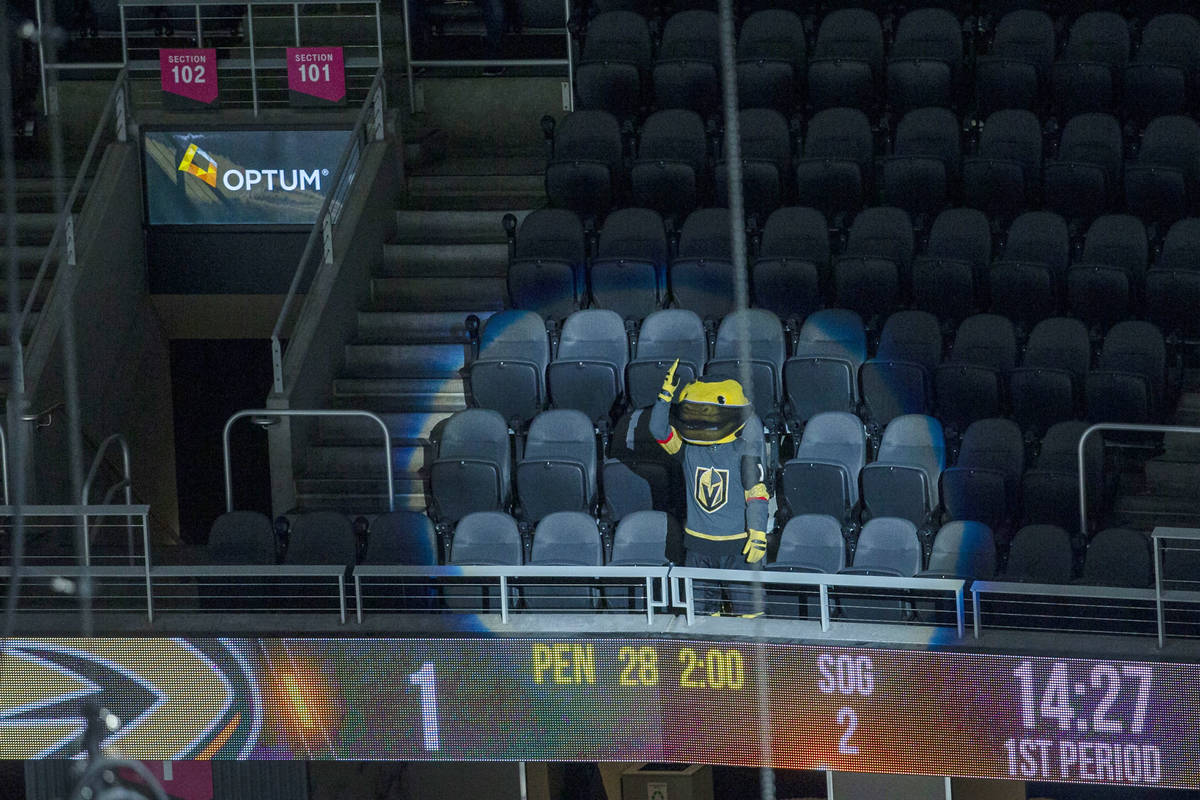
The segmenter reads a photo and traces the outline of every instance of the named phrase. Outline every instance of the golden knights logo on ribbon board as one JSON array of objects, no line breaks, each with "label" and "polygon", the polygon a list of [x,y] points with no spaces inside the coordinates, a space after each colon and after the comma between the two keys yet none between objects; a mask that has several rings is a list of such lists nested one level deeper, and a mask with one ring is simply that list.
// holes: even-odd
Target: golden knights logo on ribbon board
[{"label": "golden knights logo on ribbon board", "polygon": [[724,506],[728,499],[728,489],[729,469],[697,467],[694,484],[695,499],[700,508],[708,513],[714,513]]}]

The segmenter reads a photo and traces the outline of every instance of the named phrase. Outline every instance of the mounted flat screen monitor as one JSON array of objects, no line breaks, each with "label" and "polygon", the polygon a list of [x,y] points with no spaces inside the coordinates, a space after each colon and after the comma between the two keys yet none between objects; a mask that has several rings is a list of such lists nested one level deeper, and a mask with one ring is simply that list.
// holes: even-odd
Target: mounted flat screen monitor
[{"label": "mounted flat screen monitor", "polygon": [[316,220],[327,193],[333,190],[333,176],[351,131],[344,129],[258,129],[143,130],[143,146],[146,222],[153,226],[311,226]]}]

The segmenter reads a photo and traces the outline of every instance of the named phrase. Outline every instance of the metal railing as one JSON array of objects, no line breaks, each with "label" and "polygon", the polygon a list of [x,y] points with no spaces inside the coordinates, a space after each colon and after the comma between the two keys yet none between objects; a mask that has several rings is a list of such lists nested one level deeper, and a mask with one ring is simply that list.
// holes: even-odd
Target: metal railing
[{"label": "metal railing", "polygon": [[251,409],[237,412],[228,419],[223,430],[223,454],[224,482],[226,498],[226,510],[231,513],[234,509],[230,449],[230,431],[234,423],[243,418],[252,417],[273,422],[272,418],[283,417],[355,417],[369,419],[378,425],[383,434],[388,503],[389,511],[395,511],[395,496],[393,466],[393,454],[391,433],[383,419],[373,412],[361,410],[325,409]]},{"label": "metal railing", "polygon": [[[105,132],[111,120],[115,125],[114,132],[116,141],[127,142],[130,128],[128,69],[122,69],[115,80],[104,105],[73,183],[59,214],[59,218],[21,310],[17,330],[26,331],[42,282],[46,279],[52,264],[58,260],[60,246],[65,263],[72,266],[76,265],[76,239],[74,206],[80,197]],[[12,356],[19,362],[18,377],[20,384],[13,393],[20,397],[25,392],[22,344]]]},{"label": "metal railing", "polygon": [[1165,547],[1165,542],[1173,540],[1178,541],[1200,542],[1200,529],[1171,527],[1156,527],[1151,534],[1155,583],[1154,594],[1155,603],[1158,647],[1162,648],[1165,644],[1166,628],[1166,615],[1164,605],[1167,600],[1190,604],[1200,604],[1200,592],[1192,591],[1164,591],[1164,576],[1162,564],[1162,552]]},{"label": "metal railing", "polygon": [[[339,618],[343,625],[348,618],[345,580],[347,569],[344,565],[284,565],[185,565],[156,566],[151,569],[148,580],[161,586],[172,580],[186,579],[199,582],[221,593],[223,599],[237,599],[237,587],[245,588],[250,585],[243,579],[260,577],[272,579],[271,588],[278,588],[280,579],[303,581],[305,587],[328,585],[337,587]],[[276,594],[267,597],[256,595],[251,599],[273,601],[255,609],[264,613],[277,613],[288,609],[279,607],[280,596]],[[155,604],[152,598],[147,605],[147,621],[154,622]],[[160,592],[158,603],[163,604],[168,596],[166,592]],[[311,594],[306,591],[299,599],[311,602]],[[302,610],[311,611],[311,607],[307,606]],[[226,611],[230,609],[221,608],[217,611]]]},{"label": "metal railing", "polygon": [[[976,580],[971,586],[974,637],[979,639],[984,627],[984,603],[990,599],[993,610],[1006,602],[1016,604],[1020,609],[1015,612],[995,611],[996,617],[1013,618],[1012,624],[1002,625],[999,619],[989,627],[1060,632],[1126,633],[1136,635],[1150,634],[1149,618],[1140,620],[1127,613],[1139,607],[1148,611],[1155,600],[1155,593],[1152,589],[1074,584],[1048,584]],[[1065,611],[1069,607],[1077,607],[1080,611],[1103,612],[1099,614],[1049,613],[1053,610]],[[1121,631],[1122,626],[1135,629]],[[1026,598],[1020,601],[1008,598]]]},{"label": "metal railing", "polygon": [[321,244],[321,264],[332,264],[334,260],[334,238],[336,227],[344,207],[344,200],[354,180],[364,146],[373,141],[382,141],[385,135],[384,126],[385,97],[383,71],[381,67],[376,73],[367,96],[363,102],[347,142],[332,176],[332,188],[326,195],[307,240],[271,335],[271,345],[274,393],[284,392],[282,338],[296,297],[310,271],[310,266],[319,240]]},{"label": "metal railing", "polygon": [[[104,461],[108,448],[115,443],[120,446],[122,458],[122,478],[108,488],[100,505],[111,505],[116,492],[123,490],[126,505],[133,506],[133,499],[130,450],[127,440],[121,433],[115,433],[106,438],[98,448],[83,485],[80,503],[85,506],[89,506],[91,488]],[[128,550],[131,561],[135,556],[135,550],[132,527],[128,534]],[[83,520],[84,544],[90,548],[90,536],[86,516]]]},{"label": "metal railing", "polygon": [[566,58],[560,59],[413,59],[409,2],[402,2],[409,102],[411,113],[417,113],[414,68],[469,68],[499,66],[524,67],[538,67],[565,66],[567,71],[567,94],[564,98],[564,109],[570,111],[574,109],[574,49],[571,34],[568,26],[571,20],[571,0],[564,0],[564,25],[562,31],[565,38],[566,50]]}]

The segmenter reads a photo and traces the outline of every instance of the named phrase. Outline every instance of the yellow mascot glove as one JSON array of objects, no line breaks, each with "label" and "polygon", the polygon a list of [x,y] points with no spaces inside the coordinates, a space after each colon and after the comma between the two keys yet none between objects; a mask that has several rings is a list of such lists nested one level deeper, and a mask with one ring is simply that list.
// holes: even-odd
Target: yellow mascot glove
[{"label": "yellow mascot glove", "polygon": [[675,374],[680,360],[676,359],[666,373],[660,394],[659,399],[668,403],[672,401],[676,390],[679,385],[675,378]]},{"label": "yellow mascot glove", "polygon": [[746,543],[742,551],[746,558],[747,563],[754,564],[760,561],[765,556],[767,548],[767,537],[765,531],[757,531],[751,529]]}]

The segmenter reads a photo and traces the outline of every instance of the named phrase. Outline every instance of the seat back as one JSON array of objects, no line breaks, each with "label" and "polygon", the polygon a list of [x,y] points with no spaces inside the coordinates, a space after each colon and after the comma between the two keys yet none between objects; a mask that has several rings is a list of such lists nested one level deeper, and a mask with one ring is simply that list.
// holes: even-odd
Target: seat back
[{"label": "seat back", "polygon": [[925,573],[975,580],[990,580],[995,576],[997,558],[996,547],[992,531],[986,524],[974,521],[951,521],[942,526],[935,536]]},{"label": "seat back", "polygon": [[537,209],[526,216],[517,232],[508,272],[508,290],[513,307],[535,311],[543,316],[562,318],[579,308],[583,301],[582,271],[586,256],[583,226],[575,212],[564,208]]},{"label": "seat back", "polygon": [[637,155],[631,174],[633,204],[668,214],[682,216],[695,207],[699,194],[706,187],[708,148],[704,123],[696,112],[688,109],[673,108],[658,111],[650,115],[642,125]]},{"label": "seat back", "polygon": [[729,378],[745,382],[747,373],[750,379],[743,388],[752,401],[758,415],[765,418],[776,410],[782,397],[782,375],[786,349],[783,328],[778,318],[772,312],[761,309],[742,309],[726,316],[719,327],[713,356],[706,370],[706,375]]},{"label": "seat back", "polygon": [[549,367],[547,378],[551,400],[556,408],[573,408],[582,411],[593,421],[607,417],[616,401],[624,395],[624,377],[628,359],[628,344],[622,318],[614,311],[602,309],[588,309],[573,313],[564,323],[556,359]]},{"label": "seat back", "polygon": [[916,526],[909,520],[890,517],[877,517],[865,523],[859,536],[852,564],[852,571],[907,577],[915,576],[922,569],[922,549]]},{"label": "seat back", "polygon": [[602,109],[623,117],[631,116],[638,111],[644,98],[644,90],[652,65],[652,40],[649,26],[645,18],[634,11],[621,9],[599,13],[588,23],[580,61],[577,66],[576,81],[577,107],[581,109]]},{"label": "seat back", "polygon": [[672,293],[677,305],[694,311],[703,318],[721,318],[731,309],[733,302],[733,283],[731,218],[727,208],[707,208],[694,211],[688,215],[681,230],[677,256],[670,268],[670,281]]},{"label": "seat back", "polygon": [[1058,584],[1069,584],[1072,576],[1073,553],[1070,536],[1063,528],[1053,525],[1026,525],[1015,534],[1010,545],[1004,576],[1004,580],[1035,583]]},{"label": "seat back", "polygon": [[773,312],[782,318],[806,316],[817,309],[822,301],[821,288],[828,280],[830,272],[830,248],[827,223],[823,215],[817,209],[802,207],[786,207],[774,210],[764,224],[758,256],[751,274],[753,297],[756,306]]},{"label": "seat back", "polygon": [[846,567],[846,548],[840,525],[833,517],[817,514],[804,514],[790,518],[782,531],[778,552],[767,569],[829,573],[836,573]]},{"label": "seat back", "polygon": [[641,319],[662,306],[666,299],[666,270],[669,257],[669,247],[662,218],[655,210],[639,208],[627,208],[615,211],[608,215],[599,234],[596,255],[592,262],[590,273],[591,295],[595,306],[614,310],[624,318]]},{"label": "seat back", "polygon": [[874,147],[871,126],[867,117],[859,108],[839,108],[820,109],[809,121],[802,157],[796,164],[797,201],[802,205],[816,208],[828,217],[856,213],[862,208],[874,185]]},{"label": "seat back", "polygon": [[670,525],[675,524],[665,512],[653,510],[645,510],[633,513],[621,519],[616,528],[613,539],[611,564],[618,565],[656,566],[669,564],[666,552]]},{"label": "seat back", "polygon": [[512,470],[510,445],[507,422],[498,412],[488,409],[466,409],[451,416],[443,427],[438,444],[437,455],[430,469],[431,491],[439,519],[454,522],[472,511],[499,511],[509,502]]},{"label": "seat back", "polygon": [[744,20],[737,43],[738,98],[742,108],[772,108],[789,114],[795,106],[799,90],[804,83],[807,65],[807,44],[803,21],[791,10],[770,8],[756,11]]},{"label": "seat back", "polygon": [[953,14],[943,8],[920,8],[908,12],[900,20],[891,51],[888,67],[888,97],[891,105],[901,111],[928,106],[948,106],[955,101],[955,92],[962,69],[963,51],[962,26]]},{"label": "seat back", "polygon": [[932,375],[941,359],[942,341],[939,323],[933,315],[925,311],[907,310],[891,313],[884,325],[875,357],[862,365],[859,375],[862,395],[870,419],[876,424],[884,425],[900,414],[923,414],[932,410]]},{"label": "seat back", "polygon": [[946,209],[938,214],[931,227],[926,254],[915,259],[913,267],[913,298],[917,307],[946,319],[959,321],[974,311],[978,305],[978,287],[985,269],[991,260],[991,237],[987,217],[979,210],[970,208]]},{"label": "seat back", "polygon": [[866,335],[862,319],[857,313],[844,309],[824,309],[811,314],[802,325],[793,356],[785,364],[784,373],[791,417],[801,422],[822,411],[852,411],[858,399],[857,371],[866,358]]},{"label": "seat back", "polygon": [[462,565],[521,565],[524,560],[521,537],[516,522],[509,515],[499,512],[478,512],[464,517],[456,526],[447,563]]},{"label": "seat back", "polygon": [[[1029,207],[1041,186],[1043,141],[1040,122],[1034,113],[1024,108],[996,110],[987,117],[979,142],[978,155],[963,159],[963,195],[967,206],[984,210],[991,219],[1010,220]],[[1037,80],[1035,76],[1032,81],[1036,93]]]},{"label": "seat back", "polygon": [[[792,158],[791,133],[784,115],[773,108],[743,108],[739,113],[740,151],[742,162],[743,206],[748,214],[766,214],[781,206],[791,184]],[[715,171],[717,204],[729,205],[728,173],[724,156]]]},{"label": "seat back", "polygon": [[402,510],[379,515],[370,524],[367,546],[363,559],[364,564],[387,564],[435,566],[439,563],[437,536],[432,522],[425,514],[416,511]]},{"label": "seat back", "polygon": [[883,200],[885,204],[903,208],[913,214],[938,212],[957,191],[961,170],[961,146],[959,138],[959,125],[954,113],[944,107],[915,108],[905,114],[897,125],[893,156],[885,162],[883,182]]},{"label": "seat back", "polygon": [[471,393],[474,403],[480,407],[497,411],[506,420],[528,421],[541,410],[545,403],[545,372],[550,360],[550,347],[544,321],[536,312],[511,310],[494,313],[484,324],[481,332],[479,358],[470,365]]},{"label": "seat back", "polygon": [[703,323],[695,312],[684,309],[666,309],[655,312],[647,317],[639,330],[635,356],[629,364],[627,386],[631,405],[635,408],[643,408],[653,404],[660,390],[665,373],[675,359],[679,360],[676,376],[681,386],[691,382],[702,373],[707,359],[707,343]]},{"label": "seat back", "polygon": [[596,497],[596,444],[593,424],[584,413],[573,409],[554,409],[539,414],[529,426],[524,455],[517,468],[517,488],[524,516],[532,522],[556,511],[587,511]]},{"label": "seat back", "polygon": [[1089,543],[1085,555],[1081,581],[1088,584],[1136,588],[1148,588],[1154,584],[1153,561],[1150,542],[1143,532],[1120,528],[1109,528],[1096,534]]},{"label": "seat back", "polygon": [[1125,173],[1126,207],[1130,212],[1148,221],[1168,223],[1186,216],[1197,195],[1197,188],[1200,183],[1200,127],[1192,118],[1185,115],[1165,115],[1153,119],[1144,130],[1136,164],[1127,165]]},{"label": "seat back", "polygon": [[353,566],[356,561],[357,545],[352,523],[343,513],[331,511],[314,511],[300,514],[293,523],[290,533],[288,547],[284,563],[289,564],[340,565]]},{"label": "seat back", "polygon": [[688,108],[703,114],[711,113],[718,105],[720,95],[716,67],[719,44],[718,22],[716,14],[708,10],[694,8],[677,12],[668,19],[664,27],[657,61],[654,68],[655,102],[661,108]]},{"label": "seat back", "polygon": [[207,551],[209,562],[216,564],[274,564],[276,560],[276,539],[272,523],[263,513],[251,511],[231,511],[223,514],[214,521],[209,533]]}]

